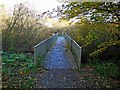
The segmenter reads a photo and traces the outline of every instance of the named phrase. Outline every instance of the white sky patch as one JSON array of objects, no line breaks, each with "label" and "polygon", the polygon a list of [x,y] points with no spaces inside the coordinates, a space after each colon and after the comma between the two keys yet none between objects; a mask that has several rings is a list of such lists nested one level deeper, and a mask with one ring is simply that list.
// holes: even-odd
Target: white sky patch
[{"label": "white sky patch", "polygon": [[[37,13],[42,13],[49,10],[50,11],[55,8],[56,11],[57,6],[61,6],[63,3],[58,2],[58,0],[0,0],[0,4],[3,4],[8,12],[9,13],[11,13],[13,10],[15,5],[16,5],[22,2],[24,3],[28,3],[26,4],[29,5],[30,9],[35,10],[37,15]],[[46,26],[51,27],[61,27],[59,26],[63,27],[61,26],[67,26],[68,24],[69,23],[64,21],[60,22],[59,23],[59,19],[57,17],[55,18],[44,18],[46,19],[42,20],[42,24],[43,22]],[[53,12],[53,15],[57,15],[57,12]]]},{"label": "white sky patch", "polygon": [[0,0],[0,3],[4,4],[8,11],[13,10],[14,6],[15,5],[22,2],[27,2],[33,10],[44,12],[45,11],[52,10],[53,8],[57,8],[56,7],[61,5],[63,3],[61,3],[56,0]]},{"label": "white sky patch", "polygon": [[48,27],[53,27],[52,23],[48,22],[47,22],[44,24]]}]

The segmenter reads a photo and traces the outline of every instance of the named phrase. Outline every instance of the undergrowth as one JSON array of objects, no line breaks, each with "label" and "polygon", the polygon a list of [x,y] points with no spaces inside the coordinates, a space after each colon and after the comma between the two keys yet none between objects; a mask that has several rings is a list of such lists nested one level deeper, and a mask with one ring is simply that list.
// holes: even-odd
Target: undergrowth
[{"label": "undergrowth", "polygon": [[[34,88],[36,83],[36,79],[37,80],[35,76],[38,70],[39,71],[43,69],[40,67],[36,67],[34,66],[33,55],[30,53],[26,54],[22,53],[15,54],[17,53],[10,54],[12,53],[4,53],[6,52],[2,53],[2,80],[3,86],[1,87],[6,88]],[[39,62],[41,59],[41,62],[43,58],[39,58]]]},{"label": "undergrowth", "polygon": [[119,72],[120,67],[116,64],[114,63],[104,62],[100,62],[97,60],[91,62],[87,65],[94,67],[95,68],[94,73],[95,73],[99,75],[104,76],[106,78],[113,78],[118,79],[118,77],[120,73],[119,74],[120,70]]},{"label": "undergrowth", "polygon": [[81,67],[82,68],[77,71],[82,75],[80,76],[83,76],[86,81],[90,83],[90,85],[94,87],[95,86],[97,88],[120,88],[119,86],[120,84],[119,75],[120,77],[120,72],[119,70],[120,68],[117,64],[113,63],[104,62],[100,62],[97,60],[93,60],[89,61],[89,63],[85,63],[83,64],[82,62]]}]

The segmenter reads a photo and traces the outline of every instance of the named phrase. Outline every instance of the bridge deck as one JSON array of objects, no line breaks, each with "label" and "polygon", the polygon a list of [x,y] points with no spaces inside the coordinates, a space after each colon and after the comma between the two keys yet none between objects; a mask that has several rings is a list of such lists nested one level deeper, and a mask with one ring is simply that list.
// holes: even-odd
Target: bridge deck
[{"label": "bridge deck", "polygon": [[67,46],[67,44],[64,37],[58,37],[55,44],[50,50],[47,54],[44,61],[43,66],[48,69],[72,69],[77,68],[75,61],[70,51],[66,46]]},{"label": "bridge deck", "polygon": [[84,81],[80,74],[76,72],[73,69],[77,67],[75,63],[74,59],[70,51],[66,46],[67,43],[66,42],[64,37],[58,37],[55,44],[50,50],[46,56],[44,62],[43,61],[43,66],[49,70],[45,70],[42,74],[41,72],[38,76],[38,81],[37,88],[86,88],[86,86],[89,86],[88,83],[84,82]]}]

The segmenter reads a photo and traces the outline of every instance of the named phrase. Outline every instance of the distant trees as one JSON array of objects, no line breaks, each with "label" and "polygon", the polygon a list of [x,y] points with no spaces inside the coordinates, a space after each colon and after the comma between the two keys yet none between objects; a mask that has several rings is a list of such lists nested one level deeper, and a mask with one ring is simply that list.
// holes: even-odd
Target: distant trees
[{"label": "distant trees", "polygon": [[14,6],[14,10],[12,14],[13,15],[11,15],[3,20],[5,20],[5,28],[1,28],[3,29],[2,32],[2,46],[3,50],[9,51],[26,52],[31,51],[31,47],[32,49],[34,45],[38,43],[42,40],[45,39],[45,38],[50,36],[49,30],[47,30],[48,28],[44,26],[40,22],[40,18],[36,15],[34,11],[30,10],[26,5],[21,3],[22,4],[20,4],[15,7]]}]

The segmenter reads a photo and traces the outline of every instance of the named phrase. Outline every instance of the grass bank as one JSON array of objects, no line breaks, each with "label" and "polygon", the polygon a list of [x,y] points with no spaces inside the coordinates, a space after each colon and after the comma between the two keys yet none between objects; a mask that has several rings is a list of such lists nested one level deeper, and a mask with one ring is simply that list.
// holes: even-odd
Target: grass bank
[{"label": "grass bank", "polygon": [[120,70],[119,70],[120,68],[117,64],[105,62],[100,62],[96,60],[97,61],[94,61],[84,64],[81,65],[81,69],[77,71],[79,72],[86,82],[89,82],[90,86],[94,88],[94,87],[99,88],[113,88],[117,89],[115,88],[120,88],[120,80],[119,78],[120,74]]},{"label": "grass bank", "polygon": [[[2,87],[5,88],[34,88],[36,84],[37,79],[36,77],[36,73],[43,70],[43,68],[39,66],[40,67],[35,67],[33,61],[34,61],[33,56],[33,54],[29,53],[25,54],[27,53],[8,53],[2,52],[2,85],[3,83]],[[42,56],[41,58],[39,58],[40,63],[43,59]]]}]

